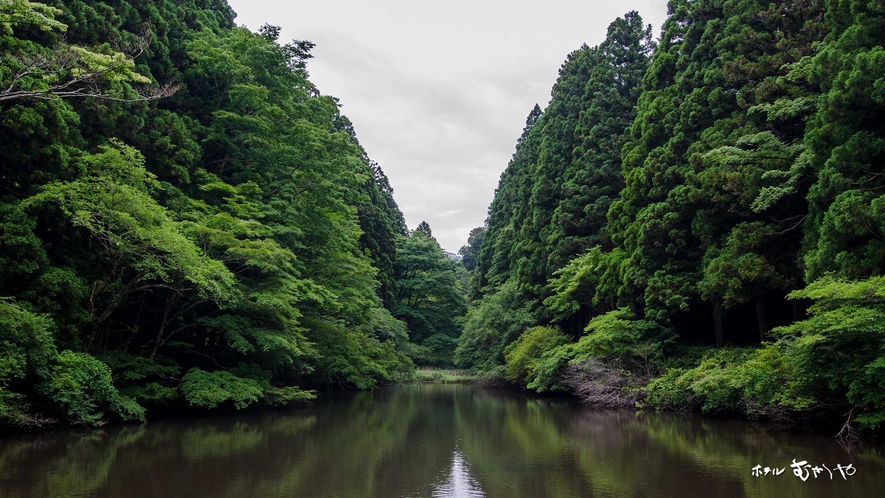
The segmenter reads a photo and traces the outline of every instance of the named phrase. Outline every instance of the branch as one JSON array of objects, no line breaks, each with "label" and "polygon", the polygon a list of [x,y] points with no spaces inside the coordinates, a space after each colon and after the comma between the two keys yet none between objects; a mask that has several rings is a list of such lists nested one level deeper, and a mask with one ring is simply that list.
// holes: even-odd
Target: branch
[{"label": "branch", "polygon": [[17,99],[57,100],[67,98],[87,97],[118,102],[133,102],[154,100],[171,96],[179,89],[179,85],[169,83],[139,91],[137,97],[128,97],[119,89],[114,90],[102,89],[108,83],[120,82],[144,84],[151,83],[148,78],[135,71],[134,59],[142,54],[151,41],[151,32],[145,29],[135,41],[126,47],[126,53],[120,52],[109,54],[89,50],[79,46],[73,46],[62,43],[52,49],[36,55],[30,54],[11,55],[0,59],[7,66],[14,68],[8,82],[0,85],[0,102]]},{"label": "branch", "polygon": [[0,102],[8,100],[26,98],[32,98],[44,100],[59,100],[65,98],[88,97],[104,100],[120,102],[135,102],[155,100],[168,97],[176,93],[180,86],[176,84],[169,84],[153,89],[140,93],[138,97],[131,98],[127,97],[122,97],[110,94],[103,94],[99,89],[79,89],[71,91],[59,91],[56,87],[41,91],[17,91],[0,94]]}]

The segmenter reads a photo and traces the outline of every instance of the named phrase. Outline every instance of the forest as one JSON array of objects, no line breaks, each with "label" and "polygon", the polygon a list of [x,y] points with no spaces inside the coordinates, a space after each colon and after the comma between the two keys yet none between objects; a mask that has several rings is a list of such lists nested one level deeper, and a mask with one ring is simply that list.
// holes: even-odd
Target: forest
[{"label": "forest", "polygon": [[150,412],[284,405],[313,398],[322,389],[369,389],[409,374],[415,366],[449,362],[460,330],[453,321],[466,310],[454,263],[445,256],[426,223],[409,232],[381,167],[368,157],[334,97],[323,95],[308,79],[309,41],[278,42],[280,28],[266,24],[256,33],[234,25],[234,13],[224,0],[126,2],[3,0],[0,4],[0,366],[0,426],[23,429],[54,425],[96,426],[109,421],[140,421]]},{"label": "forest", "polygon": [[280,27],[238,28],[226,0],[0,1],[0,426],[17,430],[59,425],[97,426],[110,421],[143,421],[148,414],[292,405],[332,389],[366,389],[408,379],[417,366],[470,368],[482,381],[506,383],[543,393],[568,392],[596,406],[728,413],[781,421],[813,421],[837,424],[845,438],[880,428],[885,412],[885,5],[858,0],[672,0],[659,38],[635,11],[613,21],[602,44],[575,49],[563,62],[546,108],[535,105],[502,175],[484,226],[473,229],[457,263],[444,254],[426,221],[409,230],[381,166],[371,160],[335,98],[321,93],[309,80],[310,40],[279,41]]},{"label": "forest", "polygon": [[566,390],[595,405],[729,413],[778,420],[838,423],[844,437],[855,437],[857,429],[876,429],[885,418],[885,179],[885,5],[855,0],[752,1],[671,0],[661,36],[657,41],[635,11],[612,22],[603,43],[571,52],[561,68],[548,106],[532,108],[512,159],[501,177],[485,226],[475,229],[466,251],[472,255],[471,305],[455,355],[457,364],[490,372],[538,392]]}]

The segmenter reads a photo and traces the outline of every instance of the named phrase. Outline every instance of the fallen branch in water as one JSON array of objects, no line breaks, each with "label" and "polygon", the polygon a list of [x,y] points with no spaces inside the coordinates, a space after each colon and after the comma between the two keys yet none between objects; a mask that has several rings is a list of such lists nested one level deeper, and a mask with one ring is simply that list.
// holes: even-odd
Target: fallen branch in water
[{"label": "fallen branch in water", "polygon": [[843,425],[840,431],[835,436],[837,439],[852,442],[860,440],[860,437],[856,431],[851,424],[853,420],[856,407],[854,407],[847,413],[847,419]]},{"label": "fallen branch in water", "polygon": [[19,427],[30,430],[44,428],[52,426],[58,423],[58,420],[54,418],[48,417],[38,414],[20,414],[16,423]]}]

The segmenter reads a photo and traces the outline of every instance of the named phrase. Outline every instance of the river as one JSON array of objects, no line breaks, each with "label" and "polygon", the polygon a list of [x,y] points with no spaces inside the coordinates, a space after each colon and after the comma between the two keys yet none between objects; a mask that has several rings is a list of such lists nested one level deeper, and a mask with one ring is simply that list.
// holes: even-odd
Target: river
[{"label": "river", "polygon": [[65,431],[0,439],[0,497],[17,497],[216,497],[534,497],[762,497],[885,497],[885,462],[881,447],[868,443],[845,447],[829,437],[795,433],[764,424],[711,419],[688,415],[591,410],[567,399],[540,397],[518,392],[461,385],[424,384],[384,388],[371,392],[329,394],[307,407],[198,418],[156,420],[142,426],[114,426],[92,431]]}]

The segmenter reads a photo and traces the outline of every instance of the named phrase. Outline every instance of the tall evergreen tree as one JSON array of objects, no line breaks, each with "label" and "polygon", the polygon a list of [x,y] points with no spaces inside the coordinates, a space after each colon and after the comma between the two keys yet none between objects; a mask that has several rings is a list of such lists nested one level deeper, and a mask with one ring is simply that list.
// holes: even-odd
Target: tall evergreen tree
[{"label": "tall evergreen tree", "polygon": [[648,66],[654,45],[651,39],[651,25],[643,26],[641,17],[635,11],[615,20],[609,27],[606,39],[599,47],[600,59],[592,68],[584,88],[583,102],[576,133],[579,138],[573,152],[573,159],[563,174],[560,201],[551,219],[551,232],[547,239],[550,250],[547,266],[552,270],[561,269],[566,262],[594,246],[599,245],[605,250],[611,249],[611,242],[606,230],[606,215],[611,204],[623,187],[620,154],[633,121],[641,87],[642,78]]},{"label": "tall evergreen tree", "polygon": [[526,123],[511,160],[502,174],[492,202],[489,208],[483,245],[477,257],[477,269],[471,281],[470,299],[474,300],[489,292],[509,279],[513,265],[511,253],[518,233],[524,221],[519,210],[524,209],[528,202],[530,179],[527,169],[537,156],[538,133],[532,133],[536,126],[542,127],[543,115],[540,107],[536,104],[527,116]]},{"label": "tall evergreen tree", "polygon": [[881,124],[885,111],[883,92],[885,85],[885,59],[882,54],[885,43],[885,10],[877,3],[841,0],[827,2],[826,22],[830,33],[809,68],[812,80],[820,86],[822,94],[805,138],[809,153],[800,165],[814,182],[808,196],[810,207],[805,230],[805,277],[809,282],[829,272],[849,279],[858,279],[881,274],[885,271],[885,224],[885,196],[882,191],[885,186],[882,170],[885,159],[885,136]]},{"label": "tall evergreen tree", "polygon": [[461,262],[468,271],[472,271],[476,268],[478,255],[481,249],[483,241],[485,237],[485,227],[476,227],[470,231],[468,238],[468,244],[459,248],[459,253],[462,257]]},{"label": "tall evergreen tree", "polygon": [[[764,113],[747,116],[748,108],[770,104],[791,93],[785,77],[789,64],[799,62],[822,32],[819,25],[820,4],[783,2],[762,6],[755,2],[691,2],[673,1],[664,34],[646,78],[631,142],[624,148],[625,189],[610,211],[610,230],[631,257],[624,267],[622,295],[630,295],[649,318],[666,321],[676,311],[688,311],[701,297],[711,305],[717,345],[725,343],[725,308],[753,297],[728,290],[738,281],[768,280],[767,286],[783,289],[795,284],[790,268],[790,242],[780,253],[760,254],[773,235],[784,228],[774,221],[784,213],[760,218],[749,208],[764,186],[760,175],[789,161],[789,152],[778,161],[752,162],[753,171],[732,171],[736,163],[719,162],[720,167],[710,168],[703,155],[711,149],[736,143],[743,136],[773,129],[778,124],[767,122]],[[755,259],[732,267],[734,250],[757,253]],[[787,124],[774,132],[784,136],[792,131]]]}]

